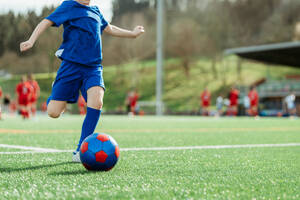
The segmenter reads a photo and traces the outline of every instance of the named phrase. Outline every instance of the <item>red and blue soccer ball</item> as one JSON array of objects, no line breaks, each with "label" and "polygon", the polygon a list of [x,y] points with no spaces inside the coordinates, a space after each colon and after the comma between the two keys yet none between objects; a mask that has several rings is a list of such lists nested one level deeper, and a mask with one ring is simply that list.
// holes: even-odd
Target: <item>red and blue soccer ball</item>
[{"label": "red and blue soccer ball", "polygon": [[95,133],[86,138],[83,142],[80,149],[80,158],[83,165],[87,170],[96,171],[108,171],[112,169],[116,164],[119,158],[119,156],[120,152],[119,147],[115,140],[110,136],[102,133],[101,134]]}]

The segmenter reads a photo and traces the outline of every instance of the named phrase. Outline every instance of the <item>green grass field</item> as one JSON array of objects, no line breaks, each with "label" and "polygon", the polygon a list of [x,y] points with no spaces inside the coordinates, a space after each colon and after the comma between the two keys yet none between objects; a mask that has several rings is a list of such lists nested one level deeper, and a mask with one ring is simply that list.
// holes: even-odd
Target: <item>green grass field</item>
[{"label": "green grass field", "polygon": [[80,134],[80,130],[83,117],[67,115],[58,120],[52,120],[44,116],[28,121],[10,117],[0,122],[0,165],[0,199],[300,199],[300,123],[298,119],[264,119],[256,120],[249,118],[222,118],[178,117],[153,117],[131,118],[124,116],[103,116],[96,131],[111,134],[117,141],[121,148],[182,147],[228,145],[265,144],[282,144],[299,143],[294,146],[274,147],[233,148],[234,146],[224,149],[153,150],[121,151],[121,156],[117,166],[110,172],[89,172],[80,164],[71,163],[71,153],[25,153],[31,150],[26,150],[3,147],[3,144],[64,150],[70,150],[74,149]]}]

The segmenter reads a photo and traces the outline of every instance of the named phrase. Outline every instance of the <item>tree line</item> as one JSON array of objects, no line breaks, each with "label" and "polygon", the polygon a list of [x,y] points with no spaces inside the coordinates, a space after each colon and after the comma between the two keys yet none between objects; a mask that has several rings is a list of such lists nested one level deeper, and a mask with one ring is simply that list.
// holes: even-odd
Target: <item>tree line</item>
[{"label": "tree line", "polygon": [[[300,20],[300,0],[270,0],[266,1],[254,0],[165,0],[166,7],[165,16],[165,58],[179,58],[184,71],[188,75],[191,64],[195,58],[204,57],[212,60],[212,64],[217,61],[224,49],[228,48],[269,43],[289,41],[293,40],[295,24]],[[34,72],[51,72],[56,70],[59,65],[58,61],[53,55],[62,40],[62,28],[48,30],[42,37],[32,51],[25,54],[19,54],[19,43],[29,37],[36,25],[53,11],[55,7],[45,7],[40,14],[30,11],[25,14],[15,14],[11,12],[0,15],[0,68],[11,73],[23,73],[27,70]],[[145,26],[147,33],[139,39],[134,41],[103,36],[104,56],[104,65],[121,65],[128,62],[154,59],[156,52],[156,5],[155,0],[113,0],[113,16],[112,23],[125,28],[132,28],[136,25],[140,24]]]}]

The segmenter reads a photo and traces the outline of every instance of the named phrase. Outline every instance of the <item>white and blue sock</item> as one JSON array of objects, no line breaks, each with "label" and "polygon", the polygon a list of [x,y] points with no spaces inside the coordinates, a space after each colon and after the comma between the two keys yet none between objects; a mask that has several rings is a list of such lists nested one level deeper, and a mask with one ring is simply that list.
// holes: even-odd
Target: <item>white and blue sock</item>
[{"label": "white and blue sock", "polygon": [[76,151],[79,151],[81,145],[84,139],[93,134],[97,125],[101,114],[101,110],[94,109],[89,107],[87,107],[87,113],[84,121],[82,127],[81,137],[79,141],[78,146]]}]

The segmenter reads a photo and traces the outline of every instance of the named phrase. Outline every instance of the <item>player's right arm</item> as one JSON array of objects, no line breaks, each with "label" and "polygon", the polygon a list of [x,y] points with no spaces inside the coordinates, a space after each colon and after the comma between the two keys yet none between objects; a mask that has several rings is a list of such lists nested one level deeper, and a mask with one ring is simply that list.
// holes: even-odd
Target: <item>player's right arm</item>
[{"label": "player's right arm", "polygon": [[47,19],[44,19],[39,23],[33,32],[30,38],[26,41],[21,43],[20,46],[20,51],[23,52],[28,50],[32,48],[34,44],[41,34],[48,28],[53,25],[53,22]]},{"label": "player's right arm", "polygon": [[145,33],[144,27],[142,26],[136,26],[132,31],[120,28],[116,26],[109,24],[108,24],[104,30],[104,32],[110,35],[115,37],[130,38],[136,38]]}]

